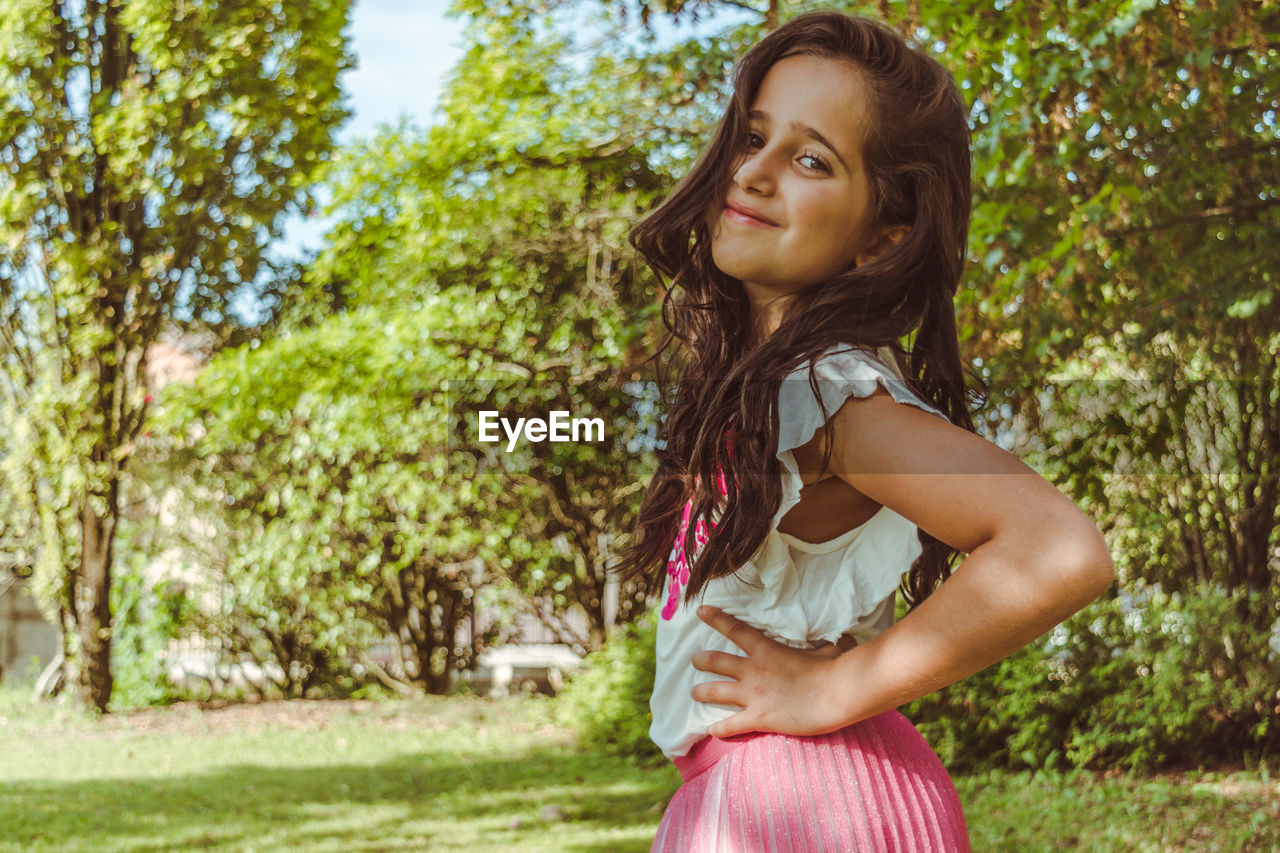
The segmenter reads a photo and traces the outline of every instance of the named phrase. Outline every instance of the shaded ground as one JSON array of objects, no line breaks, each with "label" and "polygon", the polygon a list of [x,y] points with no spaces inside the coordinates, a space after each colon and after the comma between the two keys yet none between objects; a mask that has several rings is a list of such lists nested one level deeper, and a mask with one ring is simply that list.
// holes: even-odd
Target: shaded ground
[{"label": "shaded ground", "polygon": [[[571,750],[569,734],[547,724],[543,710],[524,703],[459,699],[416,702],[297,702],[231,706],[207,711],[188,705],[93,720],[71,711],[0,716],[0,850],[568,850],[587,851],[646,850],[661,809],[678,780],[671,768],[645,768]],[[544,822],[539,811],[557,805],[564,820]]]},{"label": "shaded ground", "polygon": [[[305,850],[644,851],[678,777],[670,766],[648,767],[574,749],[571,734],[549,723],[547,702],[458,698],[402,702],[279,702],[206,709],[184,706],[94,719],[67,708],[30,708],[11,697],[0,711],[0,850]],[[991,774],[956,778],[976,850],[1269,851],[1280,849],[1280,783],[1261,773],[1187,773],[1134,778],[1121,774]]]}]

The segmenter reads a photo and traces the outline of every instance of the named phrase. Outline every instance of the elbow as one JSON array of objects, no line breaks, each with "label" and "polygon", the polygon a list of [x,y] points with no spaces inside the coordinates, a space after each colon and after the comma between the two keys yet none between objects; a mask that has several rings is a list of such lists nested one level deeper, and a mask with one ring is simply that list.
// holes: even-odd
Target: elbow
[{"label": "elbow", "polygon": [[1106,542],[1096,527],[1090,524],[1059,528],[1057,533],[1047,540],[1043,537],[1032,547],[1040,559],[1036,561],[1042,578],[1048,588],[1056,589],[1056,595],[1080,608],[1099,597],[1116,579],[1115,565]]},{"label": "elbow", "polygon": [[1088,595],[1087,602],[1097,598],[1110,587],[1116,578],[1116,571],[1113,559],[1105,540],[1095,528],[1090,529],[1071,537],[1071,543],[1068,547],[1072,557],[1070,563],[1076,583],[1082,595]]},{"label": "elbow", "polygon": [[1113,560],[1109,552],[1104,548],[1100,559],[1089,564],[1085,571],[1092,583],[1095,590],[1093,598],[1097,598],[1110,587],[1117,577]]}]

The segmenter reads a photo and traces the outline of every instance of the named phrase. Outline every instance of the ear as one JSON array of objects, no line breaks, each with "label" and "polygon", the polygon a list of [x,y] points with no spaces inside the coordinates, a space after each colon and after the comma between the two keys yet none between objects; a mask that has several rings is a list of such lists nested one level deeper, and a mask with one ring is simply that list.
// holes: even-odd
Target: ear
[{"label": "ear", "polygon": [[857,265],[862,265],[874,259],[902,240],[911,229],[903,224],[883,229],[878,236],[873,239],[864,250],[857,255],[855,259]]}]

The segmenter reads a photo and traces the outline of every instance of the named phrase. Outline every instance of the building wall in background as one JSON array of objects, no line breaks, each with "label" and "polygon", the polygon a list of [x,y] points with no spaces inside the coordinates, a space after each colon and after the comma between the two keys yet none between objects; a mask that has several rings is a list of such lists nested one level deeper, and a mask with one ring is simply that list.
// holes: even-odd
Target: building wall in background
[{"label": "building wall in background", "polygon": [[59,639],[56,627],[45,620],[38,610],[24,583],[19,581],[0,591],[0,681],[10,684],[32,682],[57,652]]}]

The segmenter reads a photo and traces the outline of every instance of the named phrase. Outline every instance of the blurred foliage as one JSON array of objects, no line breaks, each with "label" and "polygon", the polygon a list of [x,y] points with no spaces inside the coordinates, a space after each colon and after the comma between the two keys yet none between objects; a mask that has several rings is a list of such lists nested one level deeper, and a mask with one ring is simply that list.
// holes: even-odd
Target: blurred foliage
[{"label": "blurred foliage", "polygon": [[1280,747],[1280,692],[1274,675],[1280,665],[1280,636],[1253,629],[1247,611],[1280,621],[1280,608],[1263,593],[1202,585],[1171,593],[1154,586],[1093,603],[1032,644],[989,668],[901,708],[952,770],[964,773],[984,767],[1032,768],[1113,767],[1143,772],[1167,766],[1202,766],[1219,761],[1255,761]]},{"label": "blurred foliage", "polygon": [[34,590],[47,615],[61,627],[73,682],[86,703],[105,710],[112,690],[110,593],[121,483],[147,412],[148,349],[168,325],[204,325],[226,331],[230,301],[267,267],[263,249],[279,232],[278,217],[306,205],[311,172],[332,148],[332,131],[347,116],[336,76],[350,63],[344,36],[347,2],[245,4],[218,2],[177,5],[152,0],[65,2],[2,0],[0,12],[0,412],[6,514],[26,517],[6,525],[33,532]]},{"label": "blurred foliage", "polygon": [[648,699],[654,682],[655,666],[656,610],[649,610],[645,615],[614,633],[601,649],[586,657],[580,669],[573,673],[556,699],[556,715],[559,723],[573,730],[581,744],[621,756],[659,761],[663,755],[648,736],[652,720]]},{"label": "blurred foliage", "polygon": [[[990,404],[976,415],[982,432],[1030,461],[1088,510],[1110,538],[1122,579],[1159,580],[1172,589],[1190,582],[1280,590],[1280,300],[1275,300],[1276,233],[1280,230],[1279,7],[1273,2],[1191,2],[1111,0],[1070,9],[1041,2],[1002,4],[915,1],[837,4],[846,11],[878,17],[932,51],[953,71],[972,110],[975,192],[969,266],[956,301],[963,350],[993,387]],[[610,81],[617,114],[640,117],[631,143],[669,183],[682,174],[724,102],[732,58],[769,29],[816,4],[575,2],[539,4],[512,0],[485,6],[494,20],[557,21],[577,34],[581,55],[601,46],[597,15],[615,16],[606,52],[632,73]],[[584,61],[582,80],[601,72]],[[462,2],[455,8],[476,15],[476,4]]]},{"label": "blurred foliage", "polygon": [[[545,417],[553,410],[604,421],[604,441],[593,443],[523,443],[498,456],[506,480],[498,496],[514,521],[508,535],[541,542],[542,556],[493,567],[519,587],[525,607],[564,641],[585,650],[600,646],[608,623],[606,567],[613,562],[620,535],[629,531],[649,465],[654,430],[653,389],[638,383],[640,360],[653,341],[658,305],[652,283],[625,246],[637,210],[650,203],[668,184],[648,163],[640,93],[630,91],[635,62],[604,47],[584,55],[558,30],[514,15],[483,15],[469,25],[470,48],[449,79],[437,122],[423,131],[409,126],[392,127],[344,152],[327,170],[335,224],[324,249],[306,273],[312,296],[280,305],[272,324],[280,330],[309,327],[333,310],[403,312],[431,298],[473,312],[474,321],[453,331],[480,359],[502,364],[509,378],[504,390],[474,388],[472,397],[506,417]],[[645,589],[627,583],[619,592],[618,617],[625,622],[644,606]],[[460,387],[476,379],[474,363],[459,361],[441,371]],[[453,453],[478,452],[477,405],[465,409],[473,425]],[[571,610],[586,616],[585,635],[565,617]]]},{"label": "blurred foliage", "polygon": [[[384,635],[399,638],[395,655],[405,680],[429,692],[443,692],[454,669],[466,663],[472,650],[455,648],[455,633],[470,616],[482,573],[476,559],[507,565],[530,547],[499,533],[505,520],[494,498],[502,486],[484,459],[447,454],[452,442],[448,372],[469,354],[451,339],[465,320],[448,306],[434,305],[390,319],[370,311],[355,311],[259,346],[226,350],[213,360],[191,387],[173,386],[157,415],[159,465],[170,473],[155,485],[189,504],[192,519],[217,520],[220,556],[210,577],[217,609],[200,628],[238,656],[274,665],[285,674],[281,689],[296,695],[337,676],[351,660],[374,666],[367,653]],[[187,531],[188,546],[215,535],[208,527]]]},{"label": "blurred foliage", "polygon": [[913,4],[909,10],[886,6],[886,18],[939,48],[973,104],[976,193],[969,274],[957,307],[968,345],[1002,395],[986,414],[991,435],[1010,425],[1028,439],[1022,448],[1046,475],[1069,491],[1110,535],[1122,580],[1159,580],[1171,589],[1203,582],[1280,593],[1280,302],[1273,301],[1280,202],[1280,129],[1275,121],[1280,78],[1280,8],[1271,2],[1183,3],[1145,1],[1086,4],[1063,16],[1048,4],[1022,3],[1016,16],[981,4]]},{"label": "blurred foliage", "polygon": [[[1134,593],[1096,601],[1013,655],[961,681],[901,707],[952,772],[968,774],[990,769],[1121,769],[1145,772],[1167,767],[1212,766],[1219,762],[1256,762],[1280,749],[1280,690],[1273,675],[1280,666],[1280,634],[1254,631],[1241,613],[1255,610],[1280,623],[1280,606],[1261,593],[1203,585],[1172,593],[1147,585]],[[575,673],[556,701],[559,722],[577,732],[582,744],[624,755],[651,757],[658,753],[648,736],[655,657],[655,610],[617,633]]]},{"label": "blurred foliage", "polygon": [[[1146,579],[1172,591],[1210,584],[1265,593],[1275,599],[1280,591],[1280,530],[1277,526],[1277,466],[1280,462],[1280,386],[1265,387],[1264,380],[1225,377],[1228,368],[1197,352],[1181,363],[1171,343],[1166,363],[1150,358],[1147,369],[1119,378],[1099,378],[1079,359],[1040,390],[1042,411],[1035,423],[1025,458],[1074,495],[1085,510],[1107,531],[1123,585]],[[1119,355],[1098,346],[1090,358],[1104,367],[1097,373],[1124,376]],[[1263,610],[1240,614],[1260,633],[1270,630],[1271,619]],[[1280,335],[1271,336],[1268,358],[1274,361],[1280,351]]]},{"label": "blurred foliage", "polygon": [[[1046,692],[1042,650],[1032,647],[951,689],[996,692],[1015,709],[1000,724],[1013,744],[999,761],[1146,765],[1195,758],[1196,743],[1232,750],[1270,748],[1279,711],[1274,694],[1273,603],[1280,594],[1280,475],[1280,301],[1274,299],[1280,138],[1276,124],[1280,8],[1271,2],[1179,3],[1144,0],[1073,5],[1068,15],[1047,3],[998,4],[938,2],[844,4],[845,11],[876,15],[933,51],[953,70],[973,110],[975,194],[969,267],[956,303],[964,350],[996,391],[979,420],[983,432],[1026,459],[1072,495],[1106,532],[1120,571],[1122,597],[1098,602],[1072,619],[1073,626],[1096,619],[1101,633],[1072,634],[1082,673],[1076,692]],[[748,41],[811,5],[774,2],[689,4],[701,13],[755,11],[713,32],[676,44],[665,57],[688,52],[690,69],[699,68],[699,44]],[[1197,632],[1182,643],[1138,642],[1124,619],[1156,619],[1182,613]],[[950,755],[986,755],[982,720],[953,715],[958,747]],[[1100,703],[1125,722],[1040,717],[1054,701],[1071,714]],[[1126,618],[1144,581],[1173,592]],[[712,103],[723,96],[725,77],[714,70],[692,99]],[[1194,708],[1177,707],[1180,683],[1194,679]],[[680,14],[686,7],[614,6],[639,9],[647,27],[655,10]]]},{"label": "blurred foliage", "polygon": [[121,525],[122,558],[118,563],[111,590],[111,609],[113,616],[112,668],[113,684],[111,707],[117,709],[166,704],[186,696],[188,692],[169,678],[169,655],[171,642],[190,635],[194,624],[193,613],[194,601],[181,581],[170,578],[149,579],[147,575],[147,550],[136,540],[140,526],[123,519]]},{"label": "blurred foliage", "polygon": [[[659,289],[625,244],[628,230],[687,170],[724,106],[733,57],[809,3],[456,0],[452,12],[467,21],[466,44],[431,126],[394,125],[349,146],[323,168],[334,225],[319,256],[267,283],[269,319],[249,343],[223,350],[191,389],[171,391],[140,447],[150,466],[137,484],[142,506],[174,506],[174,537],[209,579],[193,618],[231,655],[277,665],[291,694],[346,680],[384,634],[397,638],[398,669],[376,669],[387,683],[437,691],[495,635],[459,647],[456,629],[483,600],[515,601],[574,647],[599,649],[609,626],[608,567],[631,524],[650,466],[656,412],[642,359],[657,342]],[[946,750],[996,749],[1000,762],[1147,766],[1188,757],[1195,742],[1242,750],[1268,743],[1278,711],[1257,685],[1279,598],[1280,302],[1274,299],[1278,196],[1277,59],[1280,10],[1275,3],[1124,0],[1062,6],[919,1],[845,4],[847,11],[876,15],[937,53],[972,106],[975,194],[968,269],[956,302],[963,350],[994,388],[979,428],[1067,491],[1105,532],[1120,572],[1120,594],[1072,617],[1063,648],[1033,646],[914,707]],[[628,630],[577,678],[565,706],[599,742],[641,743],[635,691],[647,690],[639,631]],[[9,492],[28,501],[0,531],[0,548],[61,537],[63,565],[74,565],[79,544],[72,474],[41,480],[8,461]],[[237,241],[197,252],[203,264],[165,284],[176,255],[150,255],[158,293],[185,281],[234,282],[227,259],[258,263],[256,231],[225,233],[208,206],[166,212],[177,231]],[[605,420],[605,443],[479,443],[477,413],[486,408],[513,419],[562,411]],[[0,451],[25,460],[38,448],[85,443],[83,421],[46,415],[0,427]],[[297,98],[226,97],[227,116],[271,127]],[[94,385],[81,371],[62,384],[44,367],[45,386],[73,402]],[[618,620],[634,620],[648,604],[643,586],[618,589]],[[1084,712],[1109,705],[1117,695],[1135,707],[1123,729]],[[1178,643],[1124,621],[1163,626],[1166,617],[1198,626]],[[189,291],[201,317],[231,291],[207,284]],[[116,395],[134,433],[146,406],[132,389]],[[619,700],[591,729],[586,712],[616,682]],[[1177,679],[1190,679],[1194,709],[1173,707]],[[83,302],[65,304],[82,325],[97,315]],[[12,318],[58,316],[38,309],[6,308]],[[45,597],[70,607],[67,588],[51,585]],[[1050,679],[1064,654],[1077,674]],[[59,221],[9,215],[9,225]],[[1194,680],[1209,671],[1223,692]],[[1212,643],[1232,642],[1224,664]]]}]

